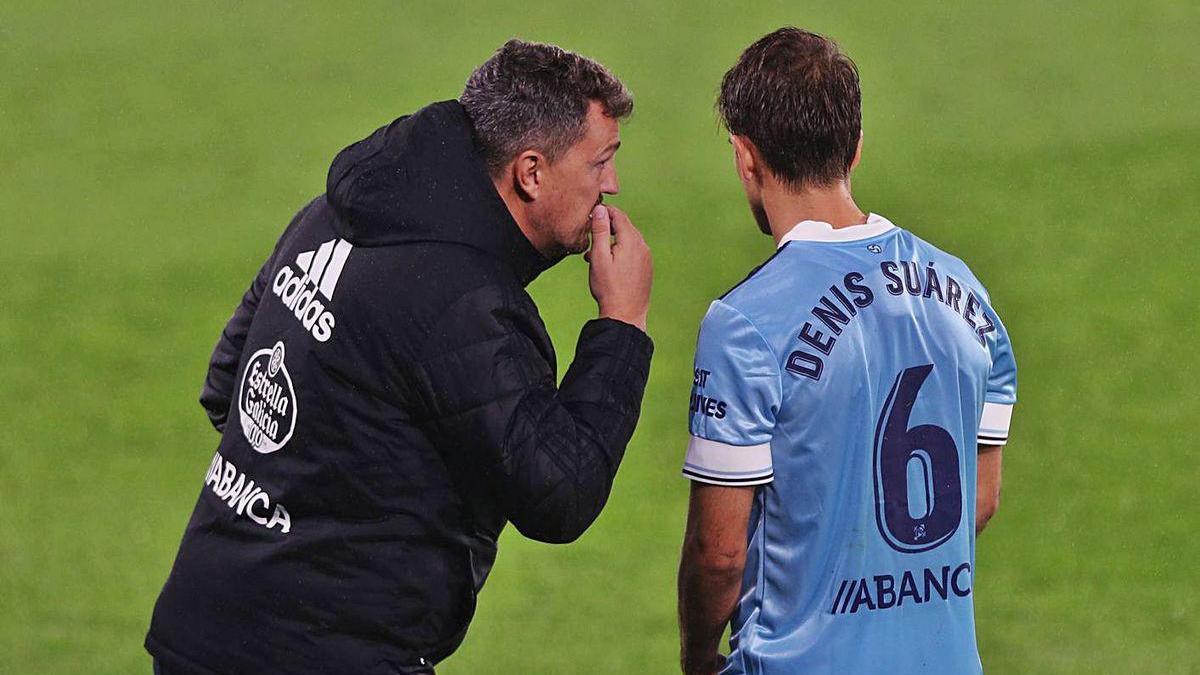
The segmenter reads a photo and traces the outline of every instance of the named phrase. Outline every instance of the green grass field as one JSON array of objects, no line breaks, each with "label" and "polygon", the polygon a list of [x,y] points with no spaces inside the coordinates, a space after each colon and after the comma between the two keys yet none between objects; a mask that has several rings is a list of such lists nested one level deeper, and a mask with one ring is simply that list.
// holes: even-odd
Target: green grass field
[{"label": "green grass field", "polygon": [[[719,77],[751,40],[783,24],[802,25],[837,37],[862,70],[866,146],[855,184],[859,202],[966,259],[986,284],[1013,337],[1021,378],[1001,511],[979,543],[976,603],[983,664],[992,673],[1200,673],[1199,446],[1189,430],[1200,412],[1198,349],[1196,213],[1200,213],[1200,5],[1179,0],[1126,3],[946,3],[917,0],[904,3],[756,3],[736,10],[728,3],[479,3],[379,3],[344,12],[327,3],[3,3],[0,11],[0,673],[148,673],[143,634],[217,440],[195,400],[219,329],[293,211],[323,188],[328,162],[340,147],[427,101],[456,97],[469,71],[508,36],[554,41],[602,60],[628,83],[638,101],[617,164],[624,190],[613,202],[628,210],[654,249],[657,273],[650,329],[658,347],[642,419],[605,514],[578,544],[552,548],[507,533],[466,643],[439,673],[666,673],[676,668],[674,578],[688,486],[680,477],[695,330],[707,304],[772,251],[748,215],[712,105]],[[593,315],[583,261],[571,259],[531,287],[566,365],[580,324]]]}]

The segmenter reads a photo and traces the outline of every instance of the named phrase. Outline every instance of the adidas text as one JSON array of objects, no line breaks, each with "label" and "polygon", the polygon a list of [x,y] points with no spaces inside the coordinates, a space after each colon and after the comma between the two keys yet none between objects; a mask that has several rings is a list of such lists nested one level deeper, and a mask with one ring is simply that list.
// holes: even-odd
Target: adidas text
[{"label": "adidas text", "polygon": [[352,246],[344,240],[331,240],[321,245],[317,250],[304,252],[297,256],[296,264],[301,270],[296,272],[290,265],[283,266],[275,276],[272,287],[273,292],[311,334],[318,341],[325,342],[331,339],[336,322],[334,315],[327,309],[326,303],[332,299],[339,278]]}]

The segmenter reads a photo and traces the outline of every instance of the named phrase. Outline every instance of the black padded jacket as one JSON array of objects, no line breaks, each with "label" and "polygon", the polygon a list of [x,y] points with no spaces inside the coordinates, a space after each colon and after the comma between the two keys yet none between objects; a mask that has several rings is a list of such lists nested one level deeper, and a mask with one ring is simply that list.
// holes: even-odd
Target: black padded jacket
[{"label": "black padded jacket", "polygon": [[200,401],[222,436],[169,576],[157,602],[145,645],[167,672],[395,673],[432,665],[459,646],[496,555],[497,538],[507,521],[530,539],[566,543],[579,537],[600,513],[637,420],[653,346],[641,329],[609,318],[589,321],[581,331],[573,363],[558,386],[552,343],[525,286],[550,265],[523,236],[488,177],[462,105],[448,100],[401,118],[341,151],[331,166],[325,193],[304,207],[288,226],[222,334],[213,354]]}]

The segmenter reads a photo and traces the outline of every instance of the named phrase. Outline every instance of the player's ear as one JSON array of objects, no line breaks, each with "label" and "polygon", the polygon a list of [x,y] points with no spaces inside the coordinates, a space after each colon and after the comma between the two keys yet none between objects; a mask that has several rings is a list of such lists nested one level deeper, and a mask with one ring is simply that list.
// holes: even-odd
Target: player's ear
[{"label": "player's ear", "polygon": [[860,162],[863,144],[864,133],[860,130],[860,134],[855,152],[850,165],[850,171],[853,171],[857,167]]},{"label": "player's ear", "polygon": [[515,190],[518,195],[525,201],[534,201],[539,197],[543,186],[544,170],[547,164],[545,157],[535,150],[530,149],[522,152],[513,160],[510,169]]},{"label": "player's ear", "polygon": [[731,133],[730,140],[734,150],[735,160],[735,166],[739,176],[744,183],[759,184],[761,177],[761,165],[758,159],[757,149],[747,137]]}]

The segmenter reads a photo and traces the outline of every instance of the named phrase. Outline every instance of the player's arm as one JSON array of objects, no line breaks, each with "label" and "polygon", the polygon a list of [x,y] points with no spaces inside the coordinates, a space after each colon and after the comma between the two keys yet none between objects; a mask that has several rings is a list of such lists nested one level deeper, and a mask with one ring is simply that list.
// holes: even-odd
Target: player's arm
[{"label": "player's arm", "polygon": [[754,495],[755,487],[729,487],[693,482],[678,578],[678,601],[681,638],[681,665],[683,672],[709,675],[719,670],[723,660],[718,651],[719,641],[737,603],[745,563],[747,527]]},{"label": "player's arm", "polygon": [[977,535],[982,532],[998,508],[1000,499],[1002,454],[1009,437],[1013,409],[1016,402],[1016,366],[1007,330],[997,315],[989,307],[996,330],[988,339],[988,348],[992,358],[992,366],[988,378],[986,396],[982,411],[978,430],[977,479],[975,531]]},{"label": "player's arm", "polygon": [[690,439],[682,473],[692,481],[688,517],[679,571],[678,592],[682,667],[685,672],[712,674],[721,668],[717,645],[738,604],[746,557],[748,532],[755,491],[774,480],[771,443],[782,394],[778,361],[767,342],[747,317],[730,305],[718,300],[712,304],[701,326],[696,353],[690,420]]},{"label": "player's arm", "polygon": [[993,517],[999,506],[1001,486],[1002,445],[990,445],[980,444],[978,447],[976,509],[975,530],[977,535],[983,531],[989,521]]},{"label": "player's arm", "polygon": [[[276,255],[273,251],[258,273],[225,326],[212,353],[199,400],[214,427],[219,431],[223,431],[228,415],[235,386],[236,371],[244,349],[246,338],[258,304],[270,281]],[[312,201],[294,216],[280,241],[310,208]]]}]

